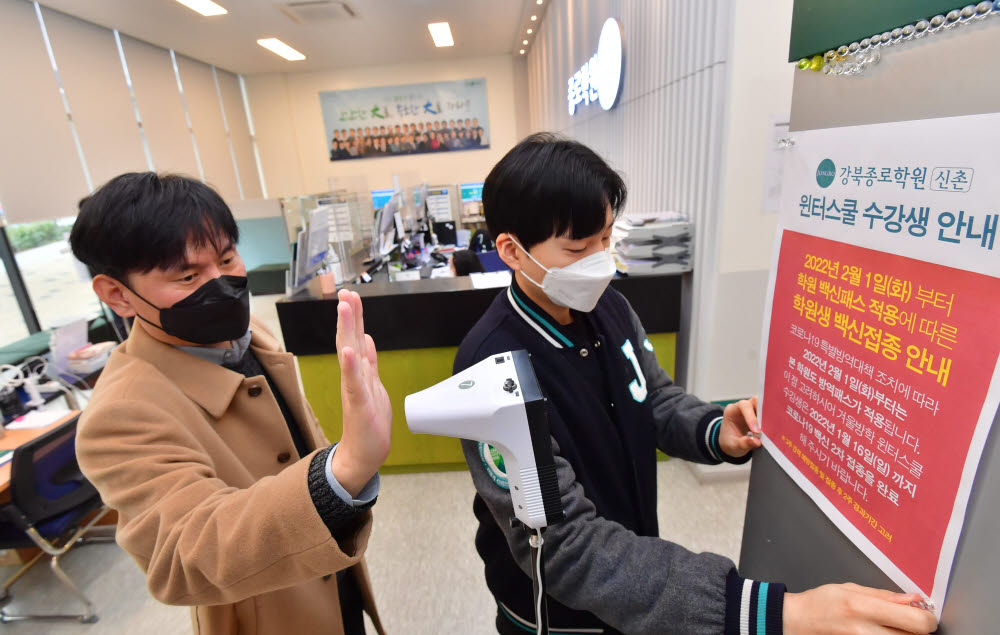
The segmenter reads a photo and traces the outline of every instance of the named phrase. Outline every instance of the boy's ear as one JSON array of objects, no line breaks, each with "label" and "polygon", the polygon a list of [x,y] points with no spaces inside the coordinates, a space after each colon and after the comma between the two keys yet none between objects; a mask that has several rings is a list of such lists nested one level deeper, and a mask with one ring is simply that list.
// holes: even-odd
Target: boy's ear
[{"label": "boy's ear", "polygon": [[101,301],[112,309],[119,316],[124,318],[136,316],[137,312],[132,306],[129,300],[123,292],[121,283],[107,275],[103,274],[99,274],[93,278],[92,285],[93,289]]},{"label": "boy's ear", "polygon": [[497,237],[495,242],[498,254],[503,262],[514,271],[520,271],[522,267],[520,261],[520,250],[511,238],[509,233],[502,233]]}]

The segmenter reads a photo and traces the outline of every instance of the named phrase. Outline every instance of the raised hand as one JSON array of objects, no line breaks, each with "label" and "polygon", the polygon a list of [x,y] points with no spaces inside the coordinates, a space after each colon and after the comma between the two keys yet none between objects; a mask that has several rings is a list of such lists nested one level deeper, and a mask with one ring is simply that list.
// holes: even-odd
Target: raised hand
[{"label": "raised hand", "polygon": [[390,448],[392,421],[392,409],[388,395],[379,377],[375,346],[371,337],[364,332],[363,309],[359,294],[342,289],[338,294],[338,314],[336,342],[341,373],[341,391],[343,415],[343,435],[332,461],[331,467],[339,483],[353,496],[357,496],[386,459]]}]

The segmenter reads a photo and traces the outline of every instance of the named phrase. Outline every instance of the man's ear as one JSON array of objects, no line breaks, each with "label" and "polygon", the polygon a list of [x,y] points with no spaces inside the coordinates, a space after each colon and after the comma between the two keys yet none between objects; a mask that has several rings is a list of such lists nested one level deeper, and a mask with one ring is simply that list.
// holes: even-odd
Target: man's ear
[{"label": "man's ear", "polygon": [[138,314],[124,293],[122,283],[104,274],[99,274],[93,278],[92,287],[95,292],[101,301],[108,306],[118,315],[123,318],[132,317]]},{"label": "man's ear", "polygon": [[495,242],[498,254],[503,262],[514,271],[520,271],[522,268],[520,261],[520,250],[514,242],[509,233],[502,233],[497,237]]}]

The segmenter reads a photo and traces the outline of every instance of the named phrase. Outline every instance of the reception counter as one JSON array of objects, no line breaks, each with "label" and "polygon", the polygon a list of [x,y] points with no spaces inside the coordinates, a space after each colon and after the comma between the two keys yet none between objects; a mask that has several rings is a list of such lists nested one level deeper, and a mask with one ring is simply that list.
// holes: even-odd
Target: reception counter
[{"label": "reception counter", "polygon": [[[458,440],[410,434],[404,420],[403,401],[406,396],[449,377],[458,345],[502,289],[475,289],[469,277],[347,285],[362,296],[366,331],[373,337],[379,352],[379,371],[393,406],[392,450],[383,472],[464,469],[464,460]],[[304,292],[276,303],[286,349],[296,355],[306,395],[330,440],[341,437],[340,375],[336,354],[337,295]],[[673,375],[676,334],[680,321],[681,275],[617,278],[610,284],[627,298],[644,324],[662,366]]]}]

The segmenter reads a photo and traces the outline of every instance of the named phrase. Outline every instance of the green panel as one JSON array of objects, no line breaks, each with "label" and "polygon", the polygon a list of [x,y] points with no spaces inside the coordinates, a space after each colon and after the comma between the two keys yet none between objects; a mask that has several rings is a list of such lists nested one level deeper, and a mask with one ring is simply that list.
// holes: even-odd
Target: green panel
[{"label": "green panel", "polygon": [[956,9],[960,9],[969,4],[951,0],[794,0],[789,56],[790,62],[809,57],[878,34]]},{"label": "green panel", "polygon": [[[465,463],[459,441],[452,438],[411,434],[406,426],[403,407],[405,396],[428,387],[450,377],[457,347],[384,351],[378,353],[379,374],[391,400],[393,411],[392,447],[386,465],[393,466]],[[298,356],[299,366],[306,395],[329,439],[336,440],[342,436],[342,419],[339,366],[336,355]]]},{"label": "green panel", "polygon": [[[433,385],[450,376],[457,347],[379,351],[379,374],[389,394],[393,409],[392,447],[383,472],[390,473],[465,469],[464,457],[458,439],[426,435],[410,434],[405,422],[403,406],[405,396]],[[327,437],[335,441],[342,436],[342,420],[339,367],[336,355],[314,355],[297,357],[306,396],[313,408]],[[675,361],[676,333],[648,334],[662,367],[673,376]]]}]

